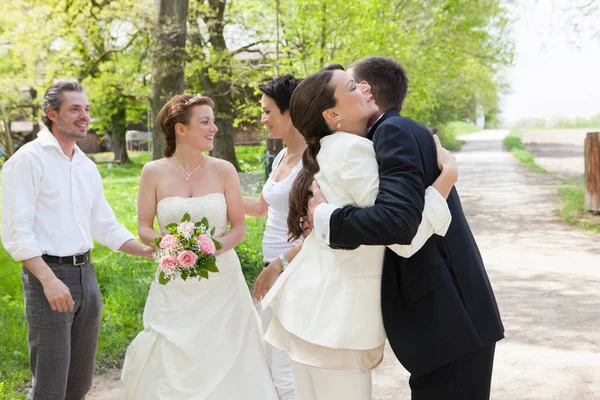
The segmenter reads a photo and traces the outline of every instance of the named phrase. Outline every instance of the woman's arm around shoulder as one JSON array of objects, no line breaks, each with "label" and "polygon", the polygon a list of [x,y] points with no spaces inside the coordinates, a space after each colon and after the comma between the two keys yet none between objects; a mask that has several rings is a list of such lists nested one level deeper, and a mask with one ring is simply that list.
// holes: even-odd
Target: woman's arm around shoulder
[{"label": "woman's arm around shoulder", "polygon": [[261,192],[260,197],[255,197],[243,196],[243,202],[244,210],[245,214],[253,217],[262,218],[267,216],[268,210],[268,205]]}]

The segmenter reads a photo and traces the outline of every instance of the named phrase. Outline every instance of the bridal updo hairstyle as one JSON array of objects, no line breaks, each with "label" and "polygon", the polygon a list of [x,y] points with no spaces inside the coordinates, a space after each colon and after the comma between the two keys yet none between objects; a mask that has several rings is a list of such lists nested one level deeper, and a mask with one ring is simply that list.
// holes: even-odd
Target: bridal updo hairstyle
[{"label": "bridal updo hairstyle", "polygon": [[308,146],[302,156],[303,167],[292,185],[289,198],[288,228],[290,242],[302,236],[303,231],[299,220],[307,215],[307,207],[309,198],[312,194],[310,190],[314,176],[320,169],[316,158],[320,148],[320,139],[333,133],[327,124],[322,114],[326,110],[335,106],[337,102],[334,96],[335,89],[330,83],[335,70],[344,70],[340,65],[332,65],[310,76],[302,81],[294,91],[291,98],[290,113],[292,123],[305,139]]},{"label": "bridal updo hairstyle", "polygon": [[163,153],[165,157],[171,157],[175,153],[176,147],[176,139],[175,126],[177,122],[186,125],[190,123],[192,107],[206,105],[214,109],[214,103],[210,97],[187,94],[182,94],[175,96],[164,105],[158,114],[156,121],[157,129],[164,135],[165,139],[163,147]]}]

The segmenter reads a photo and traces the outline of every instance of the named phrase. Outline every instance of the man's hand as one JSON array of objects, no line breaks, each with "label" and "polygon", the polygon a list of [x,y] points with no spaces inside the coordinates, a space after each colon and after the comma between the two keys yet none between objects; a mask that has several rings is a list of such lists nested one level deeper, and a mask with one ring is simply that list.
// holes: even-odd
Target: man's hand
[{"label": "man's hand", "polygon": [[252,296],[257,300],[261,300],[271,288],[282,271],[283,269],[281,263],[281,261],[277,258],[261,271],[254,284],[252,292]]},{"label": "man's hand", "polygon": [[152,259],[153,257],[154,259],[154,254],[156,249],[150,246],[145,246],[144,254],[143,257]]},{"label": "man's hand", "polygon": [[320,189],[320,187],[316,181],[313,181],[311,188],[312,193],[312,197],[309,197],[308,206],[308,215],[307,215],[311,230],[314,226],[314,213],[317,206],[323,203],[327,203],[327,201]]},{"label": "man's hand", "polygon": [[47,282],[42,283],[45,295],[50,304],[52,310],[60,312],[72,312],[75,304],[72,298],[69,288],[58,278],[55,277]]}]

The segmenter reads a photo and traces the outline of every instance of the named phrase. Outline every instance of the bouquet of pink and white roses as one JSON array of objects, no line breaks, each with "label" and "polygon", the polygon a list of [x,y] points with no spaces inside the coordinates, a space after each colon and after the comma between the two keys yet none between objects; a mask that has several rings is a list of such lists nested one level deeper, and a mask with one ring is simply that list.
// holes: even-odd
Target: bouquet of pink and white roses
[{"label": "bouquet of pink and white roses", "polygon": [[184,281],[188,278],[200,276],[207,279],[210,272],[215,273],[219,272],[216,263],[215,252],[222,248],[222,244],[213,238],[215,227],[210,232],[207,218],[195,223],[190,221],[190,215],[186,213],[179,224],[173,223],[166,226],[167,235],[154,239],[153,244],[157,249],[155,253],[155,258],[161,269],[159,276],[159,283],[164,285],[179,275]]}]

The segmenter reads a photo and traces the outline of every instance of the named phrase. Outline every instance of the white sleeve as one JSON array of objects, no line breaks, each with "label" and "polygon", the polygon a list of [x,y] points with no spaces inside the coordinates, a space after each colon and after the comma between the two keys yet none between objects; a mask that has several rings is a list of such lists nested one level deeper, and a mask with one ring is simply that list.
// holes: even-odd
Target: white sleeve
[{"label": "white sleeve", "polygon": [[92,214],[91,229],[92,237],[99,242],[114,251],[116,251],[126,242],[130,240],[135,240],[135,237],[121,224],[117,220],[114,212],[106,200],[103,191],[102,181],[99,174],[99,172],[96,178],[97,182],[95,186],[97,193],[94,198]]},{"label": "white sleeve", "polygon": [[445,235],[451,222],[451,214],[446,199],[443,198],[436,189],[431,186],[425,190],[425,203],[422,220],[414,237],[410,245],[403,245],[395,244],[388,247],[401,257],[409,258],[422,248],[427,241],[433,234],[437,234],[441,236]]},{"label": "white sleeve", "polygon": [[35,214],[35,207],[38,190],[35,185],[41,173],[35,169],[27,155],[17,153],[2,167],[2,243],[5,249],[15,261],[21,261],[43,255],[37,243],[33,229]]},{"label": "white sleeve", "polygon": [[313,227],[315,236],[317,240],[322,240],[328,245],[330,244],[329,240],[330,234],[330,220],[331,216],[335,210],[340,207],[326,203],[322,203],[315,208],[315,212],[313,218]]}]

